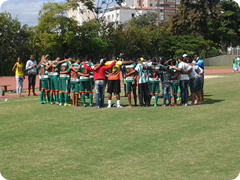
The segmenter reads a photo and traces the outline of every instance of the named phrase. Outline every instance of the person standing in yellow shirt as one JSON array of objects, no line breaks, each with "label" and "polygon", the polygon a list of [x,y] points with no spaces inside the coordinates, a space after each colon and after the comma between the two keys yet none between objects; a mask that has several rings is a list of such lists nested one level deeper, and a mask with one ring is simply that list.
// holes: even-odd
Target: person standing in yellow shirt
[{"label": "person standing in yellow shirt", "polygon": [[15,72],[16,82],[16,92],[19,97],[21,97],[21,95],[23,84],[23,79],[25,78],[24,75],[24,67],[20,57],[18,57],[17,61],[19,61],[14,64],[12,71]]}]

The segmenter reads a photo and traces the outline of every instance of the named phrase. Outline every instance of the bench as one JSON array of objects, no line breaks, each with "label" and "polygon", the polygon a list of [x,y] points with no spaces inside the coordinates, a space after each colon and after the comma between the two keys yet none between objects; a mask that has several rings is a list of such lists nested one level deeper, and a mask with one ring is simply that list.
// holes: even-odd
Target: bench
[{"label": "bench", "polygon": [[7,93],[7,87],[12,85],[0,85],[0,87],[3,87],[5,93],[6,91]]}]

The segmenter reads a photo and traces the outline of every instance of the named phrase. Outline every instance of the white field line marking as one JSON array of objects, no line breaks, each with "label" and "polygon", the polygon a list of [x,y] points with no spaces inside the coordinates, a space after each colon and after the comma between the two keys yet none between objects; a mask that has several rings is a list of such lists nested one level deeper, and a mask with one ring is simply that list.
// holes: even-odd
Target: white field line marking
[{"label": "white field line marking", "polygon": [[5,101],[5,99],[1,99],[4,101],[2,102],[0,102],[0,104],[3,103],[7,103],[20,102],[31,101],[35,100],[39,100],[39,98],[35,99],[28,99],[16,100],[12,100],[17,98],[9,98],[8,101]]}]

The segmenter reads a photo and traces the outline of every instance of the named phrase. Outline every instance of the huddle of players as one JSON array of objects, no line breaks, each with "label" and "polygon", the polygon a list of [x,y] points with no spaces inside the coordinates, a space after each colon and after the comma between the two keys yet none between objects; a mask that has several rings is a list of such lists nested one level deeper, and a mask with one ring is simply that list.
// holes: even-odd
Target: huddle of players
[{"label": "huddle of players", "polygon": [[[188,97],[188,85],[190,86],[192,105],[199,104],[203,103],[203,69],[196,65],[196,61],[192,61],[187,56],[178,58],[178,61],[172,60],[172,59],[165,62],[161,62],[159,63],[147,61],[142,58],[137,60],[137,64],[133,64],[125,67],[125,71],[123,67],[123,74],[125,73],[126,88],[126,92],[128,95],[129,107],[131,107],[131,87],[134,95],[135,104],[136,106],[136,87],[135,82],[137,78],[139,101],[141,106],[149,106],[153,95],[155,97],[155,101],[154,106],[157,107],[158,98],[160,91],[159,84],[162,83],[163,99],[163,106],[166,106],[166,101],[168,98],[169,106],[177,106],[177,97],[178,87],[180,86],[181,93],[182,99],[180,104],[187,107]],[[174,98],[174,103],[171,104],[171,88],[172,90],[172,94]]]},{"label": "huddle of players", "polygon": [[[120,104],[120,94],[121,90],[120,85],[120,71],[122,70],[126,83],[126,92],[128,96],[129,107],[131,107],[131,91],[133,91],[135,106],[137,103],[136,86],[140,86],[138,91],[139,95],[140,106],[149,106],[152,95],[155,96],[155,101],[154,106],[157,106],[158,96],[160,92],[159,83],[162,82],[163,88],[163,94],[164,98],[163,105],[165,107],[167,98],[171,106],[171,98],[170,89],[172,86],[172,91],[174,98],[174,102],[172,105],[177,106],[177,91],[179,84],[179,75],[184,74],[192,74],[197,79],[199,74],[204,73],[191,63],[188,64],[189,69],[183,69],[177,68],[177,64],[175,60],[171,60],[164,63],[164,65],[156,62],[147,62],[142,58],[137,60],[137,62],[131,61],[117,61],[115,65],[109,70],[108,79],[108,108],[112,107],[111,99],[112,97],[112,92],[116,94],[118,108],[123,108]],[[56,105],[64,106],[71,106],[68,103],[68,95],[70,88],[72,95],[72,106],[78,106],[78,94],[81,94],[84,108],[86,107],[85,98],[85,93],[89,93],[90,107],[93,107],[93,102],[92,89],[94,82],[92,74],[84,68],[84,64],[93,68],[93,64],[86,59],[82,64],[79,58],[73,65],[70,58],[66,57],[62,60],[59,58],[51,62],[47,57],[42,56],[41,62],[38,67],[40,71],[42,90],[41,88],[40,101],[42,105],[49,101],[53,105],[53,94],[55,94]],[[194,104],[196,99],[198,104],[201,100],[198,94],[191,90],[192,92],[192,104]],[[144,82],[147,86],[145,90],[141,91],[140,85]],[[142,93],[145,93],[144,98],[145,104],[141,98]],[[113,61],[105,62],[105,65],[109,65]],[[197,89],[195,86],[190,89]],[[47,101],[46,95],[49,97]],[[196,86],[197,83],[192,83]],[[64,103],[63,100],[63,95],[64,97]]]},{"label": "huddle of players", "polygon": [[[41,75],[41,84],[40,103],[43,104],[48,103],[53,104],[53,93],[55,96],[56,104],[62,106],[72,106],[68,102],[68,95],[71,88],[73,106],[78,106],[78,94],[80,93],[82,96],[83,106],[86,107],[85,97],[85,93],[89,93],[90,104],[91,108],[93,106],[92,99],[93,101],[92,90],[93,79],[91,76],[90,72],[87,71],[81,63],[80,59],[77,59],[75,63],[71,63],[72,59],[64,56],[64,60],[57,59],[53,61],[49,60],[47,56],[42,56],[41,61],[38,66],[39,72],[40,77]],[[85,62],[89,67],[94,65],[85,58]]]}]

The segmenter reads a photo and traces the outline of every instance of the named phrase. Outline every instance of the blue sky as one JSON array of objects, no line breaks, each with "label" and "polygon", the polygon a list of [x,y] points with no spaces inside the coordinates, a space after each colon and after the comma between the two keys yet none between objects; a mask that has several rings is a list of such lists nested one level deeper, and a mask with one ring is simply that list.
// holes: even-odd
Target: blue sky
[{"label": "blue sky", "polygon": [[0,8],[0,12],[6,12],[4,11],[11,13],[13,18],[17,16],[22,25],[27,24],[30,26],[34,26],[38,24],[38,13],[44,3],[51,2],[62,2],[65,0],[9,0],[5,2],[4,2]]}]

